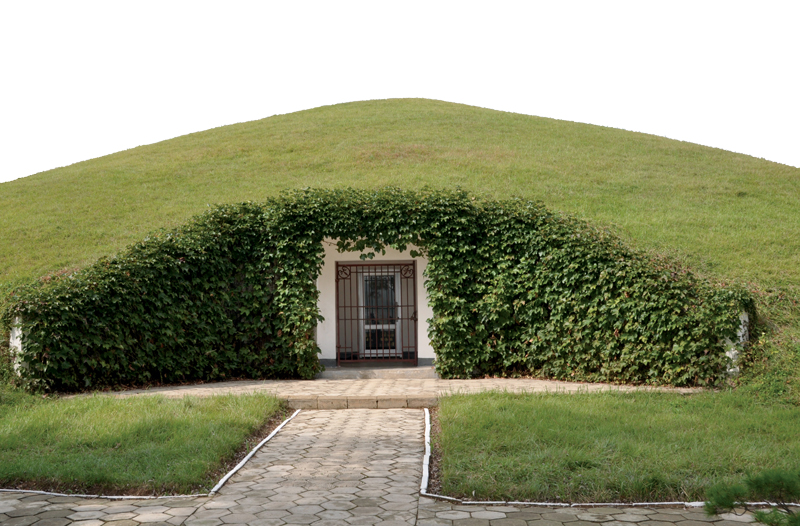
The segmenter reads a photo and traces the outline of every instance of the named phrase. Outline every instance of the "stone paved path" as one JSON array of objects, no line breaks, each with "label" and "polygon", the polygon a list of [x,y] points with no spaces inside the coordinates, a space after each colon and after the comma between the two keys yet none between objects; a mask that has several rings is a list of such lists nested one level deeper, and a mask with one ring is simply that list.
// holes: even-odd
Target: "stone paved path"
[{"label": "stone paved path", "polygon": [[397,409],[379,410],[353,409],[302,411],[245,465],[214,497],[135,500],[86,499],[18,493],[0,493],[0,525],[5,526],[123,526],[154,525],[218,526],[228,524],[259,526],[307,525],[320,526],[709,526],[739,526],[752,518],[731,516],[707,518],[700,509],[672,509],[612,508],[602,509],[456,505],[422,497],[418,494],[423,453],[424,415],[420,409]]},{"label": "stone paved path", "polygon": [[492,390],[515,392],[592,392],[610,390],[628,391],[635,390],[656,390],[686,393],[696,392],[700,389],[682,388],[660,388],[623,386],[530,379],[503,379],[499,378],[459,380],[400,378],[370,379],[333,379],[265,381],[236,381],[124,391],[112,394],[119,397],[153,394],[158,394],[169,397],[198,396],[208,396],[225,393],[240,394],[259,392],[271,393],[288,402],[290,407],[297,409],[333,409],[366,408],[380,409],[405,407],[418,408],[435,406],[440,396],[452,393],[473,393]]}]

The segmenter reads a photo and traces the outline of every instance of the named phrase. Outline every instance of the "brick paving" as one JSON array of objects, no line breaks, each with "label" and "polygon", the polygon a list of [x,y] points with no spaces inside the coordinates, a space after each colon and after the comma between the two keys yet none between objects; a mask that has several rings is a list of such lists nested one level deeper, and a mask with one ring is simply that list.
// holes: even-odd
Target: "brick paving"
[{"label": "brick paving", "polygon": [[160,394],[167,397],[208,396],[225,393],[242,394],[261,392],[269,393],[287,401],[290,407],[297,409],[342,409],[365,408],[382,409],[407,407],[416,408],[436,406],[439,396],[454,393],[472,393],[495,390],[520,393],[547,392],[559,392],[563,393],[609,391],[656,390],[686,393],[699,392],[697,388],[661,388],[626,386],[595,383],[582,383],[532,379],[509,379],[497,378],[462,380],[446,380],[435,378],[374,378],[368,379],[235,381],[193,385],[152,388],[110,393],[119,397]]},{"label": "brick paving", "polygon": [[454,504],[419,496],[424,446],[424,413],[418,409],[303,410],[265,446],[212,497],[117,500],[98,498],[60,497],[19,492],[0,493],[0,525],[5,526],[124,526],[155,525],[219,526],[240,524],[254,526],[414,526],[712,526],[739,526],[753,519],[749,516],[706,517],[700,508],[570,508],[522,506],[494,506]]}]

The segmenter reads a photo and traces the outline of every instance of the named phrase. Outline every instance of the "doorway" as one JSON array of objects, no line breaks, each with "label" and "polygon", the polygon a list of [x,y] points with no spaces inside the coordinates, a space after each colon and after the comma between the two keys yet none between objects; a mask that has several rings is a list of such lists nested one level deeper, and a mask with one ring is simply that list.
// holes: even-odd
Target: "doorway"
[{"label": "doorway", "polygon": [[401,263],[387,264],[353,263],[337,263],[336,274],[336,291],[337,365],[364,362],[376,363],[391,362],[404,362],[417,365],[417,326],[416,265],[414,261]]}]

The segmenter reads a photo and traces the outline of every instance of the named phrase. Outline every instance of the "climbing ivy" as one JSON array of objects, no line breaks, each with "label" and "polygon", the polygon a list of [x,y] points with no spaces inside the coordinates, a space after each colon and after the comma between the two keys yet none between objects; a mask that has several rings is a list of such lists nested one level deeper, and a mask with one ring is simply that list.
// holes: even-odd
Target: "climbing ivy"
[{"label": "climbing ivy", "polygon": [[562,379],[677,385],[714,385],[723,379],[727,364],[723,339],[735,339],[741,310],[754,311],[753,301],[743,289],[713,285],[669,260],[651,257],[627,247],[607,231],[550,211],[540,203],[523,200],[488,201],[461,191],[406,191],[388,188],[376,191],[344,190],[306,190],[292,192],[266,202],[220,206],[171,231],[160,230],[118,255],[70,274],[42,279],[14,292],[2,317],[6,326],[18,316],[23,328],[22,380],[47,389],[76,390],[106,386],[232,378],[312,378],[320,369],[313,332],[319,319],[316,282],[323,262],[323,238],[337,239],[340,250],[364,251],[366,259],[390,247],[403,251],[410,245],[427,258],[426,284],[433,313],[428,336],[437,355],[436,369],[444,377],[531,374]]}]

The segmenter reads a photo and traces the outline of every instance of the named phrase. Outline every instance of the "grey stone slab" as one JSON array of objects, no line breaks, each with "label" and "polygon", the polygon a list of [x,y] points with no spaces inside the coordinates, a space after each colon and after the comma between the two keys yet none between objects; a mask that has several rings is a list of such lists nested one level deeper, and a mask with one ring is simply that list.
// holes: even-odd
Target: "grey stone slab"
[{"label": "grey stone slab", "polygon": [[27,508],[13,507],[4,512],[4,513],[10,517],[18,517],[33,516],[43,512],[40,508]]},{"label": "grey stone slab", "polygon": [[452,521],[444,519],[430,518],[424,518],[426,519],[421,519],[416,522],[417,526],[452,526]]},{"label": "grey stone slab", "polygon": [[134,518],[137,514],[133,512],[124,512],[120,513],[115,513],[106,515],[103,519],[105,522],[116,521],[129,520]]},{"label": "grey stone slab", "polygon": [[366,515],[364,516],[352,517],[344,520],[349,524],[353,526],[369,526],[377,523],[381,521],[381,519],[374,515]]},{"label": "grey stone slab", "polygon": [[312,514],[291,514],[282,518],[283,521],[288,524],[310,524],[318,521],[321,519],[317,516]]},{"label": "grey stone slab", "polygon": [[184,523],[185,526],[218,526],[223,524],[221,520],[212,518],[197,519],[190,517]]},{"label": "grey stone slab", "polygon": [[554,520],[544,519],[536,519],[528,521],[528,526],[562,526],[562,522]]},{"label": "grey stone slab", "polygon": [[468,519],[459,519],[453,520],[453,526],[490,526],[489,519],[466,518]]},{"label": "grey stone slab", "polygon": [[74,521],[78,521],[95,519],[99,519],[104,517],[108,515],[101,511],[81,511],[70,514],[66,517]]},{"label": "grey stone slab", "polygon": [[68,509],[57,509],[55,510],[51,510],[42,512],[36,515],[39,519],[52,518],[65,518],[69,515],[73,513],[73,511]]},{"label": "grey stone slab", "polygon": [[53,517],[51,518],[40,518],[36,523],[35,521],[34,526],[66,526],[72,522],[72,521],[63,517]]},{"label": "grey stone slab", "polygon": [[508,519],[523,520],[528,521],[533,520],[537,520],[541,519],[541,513],[526,510],[522,510],[517,512],[507,512],[506,514]]},{"label": "grey stone slab", "polygon": [[138,522],[145,523],[166,522],[173,517],[164,513],[150,512],[138,514],[132,519]]},{"label": "grey stone slab", "polygon": [[506,513],[490,510],[483,510],[481,511],[476,511],[471,514],[472,518],[487,519],[491,520],[492,519],[501,519],[506,518]]},{"label": "grey stone slab", "polygon": [[624,522],[629,522],[636,523],[648,520],[647,515],[640,513],[631,513],[628,510],[627,512],[613,515],[613,520]]},{"label": "grey stone slab", "polygon": [[278,519],[259,518],[254,521],[250,522],[248,526],[281,526],[285,524],[282,520]]},{"label": "grey stone slab", "polygon": [[221,517],[221,521],[226,524],[248,524],[258,519],[255,514],[241,513],[234,513]]},{"label": "grey stone slab", "polygon": [[3,526],[28,526],[38,521],[38,518],[34,516],[21,516],[19,517],[12,517],[7,519],[3,522]]},{"label": "grey stone slab", "polygon": [[542,519],[549,520],[561,523],[574,521],[578,520],[576,513],[572,513],[559,511],[555,512],[542,513]]},{"label": "grey stone slab", "polygon": [[[648,515],[649,522],[650,521],[660,521],[672,523],[676,521],[680,521],[684,520],[683,515],[671,514],[665,513],[664,510],[660,510],[656,513]],[[646,523],[650,526],[650,522]]]},{"label": "grey stone slab", "polygon": [[521,519],[515,519],[503,518],[501,519],[496,519],[490,520],[490,526],[527,526],[527,522]]}]

